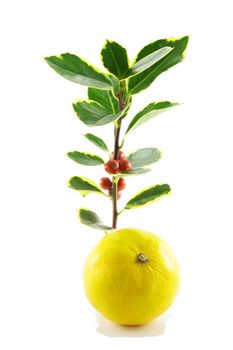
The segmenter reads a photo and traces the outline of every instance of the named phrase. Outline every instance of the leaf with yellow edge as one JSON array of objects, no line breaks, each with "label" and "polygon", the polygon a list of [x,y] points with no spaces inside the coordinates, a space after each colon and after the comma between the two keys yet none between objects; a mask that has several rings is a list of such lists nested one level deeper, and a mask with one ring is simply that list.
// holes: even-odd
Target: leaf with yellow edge
[{"label": "leaf with yellow edge", "polygon": [[90,193],[94,193],[101,194],[105,195],[105,193],[101,191],[100,187],[94,182],[91,180],[84,177],[74,176],[75,177],[71,177],[68,181],[68,186],[72,189],[79,191],[82,196],[85,196]]},{"label": "leaf with yellow edge", "polygon": [[130,199],[127,203],[125,207],[125,209],[131,209],[138,208],[143,206],[154,202],[159,199],[165,195],[169,194],[171,190],[169,185],[167,184],[164,184],[160,185],[156,185],[146,188],[139,192]]}]

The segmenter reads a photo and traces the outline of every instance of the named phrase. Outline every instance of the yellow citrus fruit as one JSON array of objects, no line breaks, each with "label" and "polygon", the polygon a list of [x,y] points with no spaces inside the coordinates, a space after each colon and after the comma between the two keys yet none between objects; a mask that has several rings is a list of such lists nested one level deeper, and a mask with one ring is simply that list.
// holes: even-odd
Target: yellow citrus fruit
[{"label": "yellow citrus fruit", "polygon": [[116,323],[124,325],[141,325],[147,323],[167,310],[172,303],[175,297],[179,287],[179,270],[177,261],[170,247],[158,236],[144,230],[129,228],[115,231],[105,236],[94,248],[86,260],[84,268],[84,285],[87,297],[92,305],[107,318]]}]

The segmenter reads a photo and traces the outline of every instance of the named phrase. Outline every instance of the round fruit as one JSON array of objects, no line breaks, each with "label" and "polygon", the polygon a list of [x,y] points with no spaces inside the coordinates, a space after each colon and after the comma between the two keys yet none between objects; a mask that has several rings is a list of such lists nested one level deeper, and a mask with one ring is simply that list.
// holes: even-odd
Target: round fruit
[{"label": "round fruit", "polygon": [[119,166],[118,161],[114,160],[109,160],[105,165],[105,167],[104,165],[106,171],[111,174],[115,174],[119,172]]},{"label": "round fruit", "polygon": [[132,165],[131,162],[126,159],[120,159],[119,162],[119,167],[120,171],[127,171],[132,169]]},{"label": "round fruit", "polygon": [[88,257],[84,267],[84,285],[87,297],[92,305],[107,318],[116,323],[124,325],[141,325],[149,322],[167,310],[172,303],[177,293],[179,286],[179,270],[177,261],[170,247],[158,236],[143,230],[130,228],[126,228],[109,233],[96,245]]},{"label": "round fruit", "polygon": [[124,189],[125,189],[126,185],[126,182],[124,178],[120,177],[118,181],[118,190],[120,191]]},{"label": "round fruit", "polygon": [[[117,156],[118,160],[120,159],[124,159],[125,157],[125,155],[123,151],[119,150],[118,153],[118,158]],[[112,152],[111,155],[111,159],[114,159],[114,152]]]},{"label": "round fruit", "polygon": [[100,179],[99,184],[100,182],[100,187],[104,190],[110,190],[112,187],[112,182],[108,177],[104,177]]}]

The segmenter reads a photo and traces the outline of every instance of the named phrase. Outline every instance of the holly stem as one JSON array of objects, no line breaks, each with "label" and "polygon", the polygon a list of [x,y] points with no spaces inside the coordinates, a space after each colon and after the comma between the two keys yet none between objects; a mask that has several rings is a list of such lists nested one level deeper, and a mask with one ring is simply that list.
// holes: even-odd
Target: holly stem
[{"label": "holly stem", "polygon": [[112,191],[112,200],[113,206],[112,223],[112,228],[116,228],[117,226],[118,211],[117,210],[117,183],[114,177],[112,179],[113,188]]},{"label": "holly stem", "polygon": [[[118,184],[118,177],[113,176],[112,179],[113,188],[112,189],[112,209],[113,207],[112,216],[112,228],[116,228],[117,226],[118,211],[117,208],[117,196],[118,188],[117,190]],[[119,143],[120,132],[121,126],[122,118],[119,118],[116,122],[114,126],[114,160],[118,160],[118,153],[120,148]],[[120,83],[120,90],[118,94],[118,113],[122,111],[124,107],[123,101],[123,97],[122,86]]]}]

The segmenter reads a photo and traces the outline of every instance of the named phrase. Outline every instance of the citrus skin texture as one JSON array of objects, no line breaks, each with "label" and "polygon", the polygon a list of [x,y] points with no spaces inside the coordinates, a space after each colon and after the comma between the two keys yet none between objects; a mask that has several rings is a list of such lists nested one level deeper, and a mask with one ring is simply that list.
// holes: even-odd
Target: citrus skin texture
[{"label": "citrus skin texture", "polygon": [[87,297],[89,301],[94,307],[98,311],[111,321],[123,325],[142,325],[149,322],[167,310],[172,303],[177,293],[179,286],[179,269],[177,261],[169,246],[158,236],[143,230],[130,228],[126,228],[107,234],[94,248],[86,260],[84,268],[84,285]]}]

